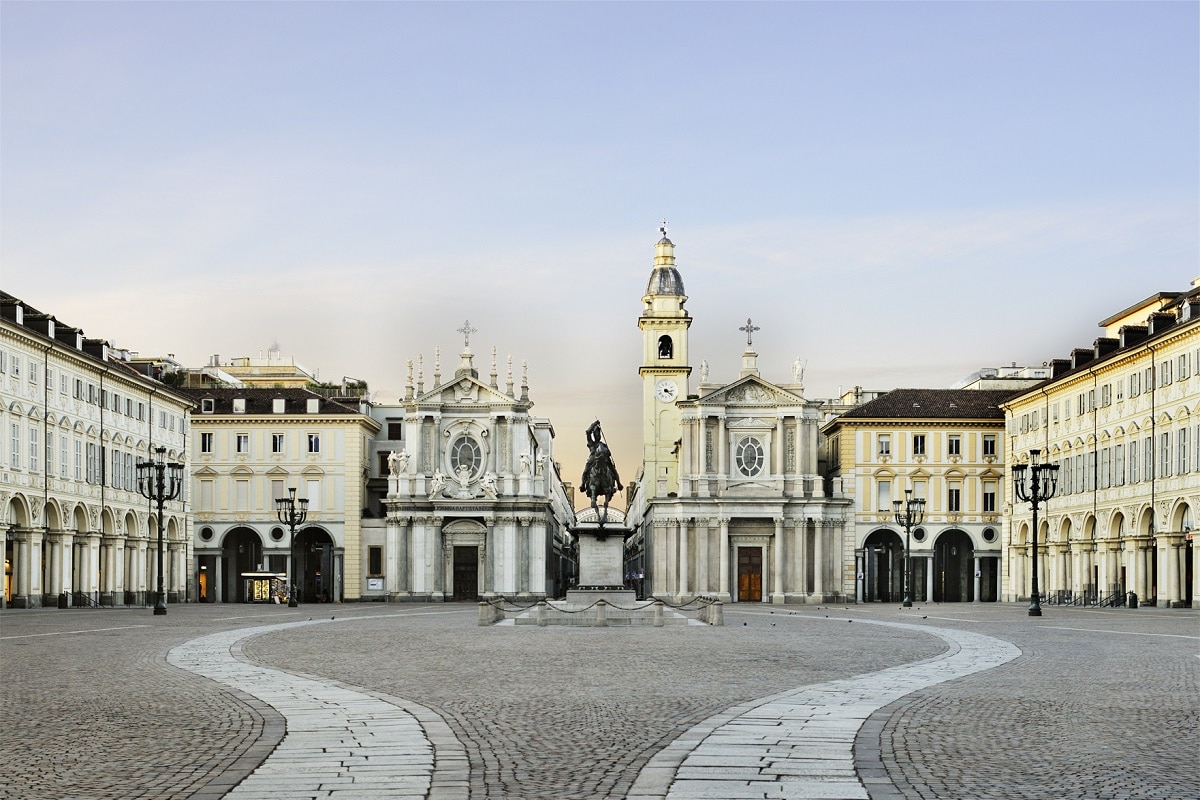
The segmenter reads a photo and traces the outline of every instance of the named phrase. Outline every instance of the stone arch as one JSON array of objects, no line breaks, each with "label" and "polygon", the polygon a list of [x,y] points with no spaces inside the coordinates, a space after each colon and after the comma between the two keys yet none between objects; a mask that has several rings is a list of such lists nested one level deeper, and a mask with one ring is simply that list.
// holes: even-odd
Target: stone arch
[{"label": "stone arch", "polygon": [[72,520],[71,524],[73,529],[81,532],[89,530],[90,526],[89,517],[85,504],[81,503],[77,503],[74,508],[71,516]]},{"label": "stone arch", "polygon": [[64,515],[60,506],[57,500],[51,498],[44,504],[43,511],[43,517],[45,526],[51,530],[59,530],[63,528]]},{"label": "stone arch", "polygon": [[1186,499],[1180,498],[1175,504],[1171,510],[1169,517],[1169,529],[1173,532],[1191,532],[1195,527],[1195,517],[1192,509],[1189,503]]},{"label": "stone arch", "polygon": [[861,548],[863,571],[863,598],[865,602],[899,602],[903,596],[904,560],[904,544],[902,535],[887,527],[881,527],[872,531],[864,538]]},{"label": "stone arch", "polygon": [[934,602],[971,602],[974,598],[974,545],[969,535],[961,529],[951,528],[939,533],[934,542],[934,587],[933,598]]},{"label": "stone arch", "polygon": [[10,499],[6,508],[5,521],[9,524],[19,528],[27,528],[31,526],[33,521],[31,515],[29,505],[21,493],[15,493]]}]

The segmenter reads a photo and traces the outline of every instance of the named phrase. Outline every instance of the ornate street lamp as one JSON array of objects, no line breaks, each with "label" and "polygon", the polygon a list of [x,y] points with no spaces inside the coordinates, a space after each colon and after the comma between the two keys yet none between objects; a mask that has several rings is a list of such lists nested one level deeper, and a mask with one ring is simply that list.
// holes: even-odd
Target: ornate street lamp
[{"label": "ornate street lamp", "polygon": [[289,529],[289,550],[287,575],[288,579],[289,593],[288,607],[294,608],[298,606],[293,574],[294,556],[294,544],[296,529],[299,525],[303,524],[307,516],[308,498],[296,499],[296,487],[289,487],[287,497],[276,499],[278,517],[281,523],[286,524]]},{"label": "ornate street lamp", "polygon": [[157,503],[158,514],[157,519],[157,582],[156,601],[154,615],[165,615],[167,611],[164,589],[164,570],[163,566],[164,550],[164,502],[178,498],[182,488],[184,464],[165,461],[166,449],[164,445],[154,449],[154,459],[149,461],[139,460],[136,465],[138,476],[138,489],[140,494],[148,499]]},{"label": "ornate street lamp", "polygon": [[[1031,602],[1028,611],[1028,616],[1041,616],[1039,590],[1037,540],[1038,532],[1038,507],[1041,502],[1049,500],[1056,492],[1059,464],[1039,464],[1041,449],[1031,449],[1030,453],[1031,465],[1019,464],[1012,467],[1015,493],[1021,502],[1028,502],[1032,504],[1032,567]],[[1026,472],[1030,474],[1028,490],[1026,486]]]},{"label": "ornate street lamp", "polygon": [[911,560],[910,549],[910,542],[911,530],[922,523],[925,509],[926,500],[922,498],[914,498],[912,489],[905,489],[905,501],[893,500],[893,506],[896,524],[904,528],[905,534],[905,543],[903,577],[903,588],[904,594],[902,607],[912,607],[910,587]]}]

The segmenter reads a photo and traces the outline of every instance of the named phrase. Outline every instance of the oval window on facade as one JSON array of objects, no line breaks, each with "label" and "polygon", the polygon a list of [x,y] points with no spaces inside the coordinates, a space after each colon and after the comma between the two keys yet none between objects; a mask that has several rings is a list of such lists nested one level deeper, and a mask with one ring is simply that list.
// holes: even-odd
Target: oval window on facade
[{"label": "oval window on facade", "polygon": [[450,467],[456,474],[461,466],[466,466],[473,476],[479,470],[482,459],[481,449],[474,439],[468,436],[460,436],[451,444],[450,455]]},{"label": "oval window on facade", "polygon": [[761,473],[764,461],[764,452],[761,442],[753,437],[745,437],[737,445],[735,457],[735,462],[739,473],[747,477],[754,477]]}]

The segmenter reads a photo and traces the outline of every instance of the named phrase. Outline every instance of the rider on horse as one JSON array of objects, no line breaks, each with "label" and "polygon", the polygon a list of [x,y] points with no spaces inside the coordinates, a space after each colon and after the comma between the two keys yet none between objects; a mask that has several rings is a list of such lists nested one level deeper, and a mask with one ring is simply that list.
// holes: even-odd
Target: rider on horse
[{"label": "rider on horse", "polygon": [[[607,512],[609,503],[613,495],[624,488],[621,483],[609,447],[605,443],[598,419],[590,425],[586,432],[589,454],[582,477],[581,483],[585,493],[591,500],[591,508],[597,512],[597,518],[601,526],[607,521]],[[605,500],[603,517],[600,516],[597,506],[597,498],[602,496]]]}]

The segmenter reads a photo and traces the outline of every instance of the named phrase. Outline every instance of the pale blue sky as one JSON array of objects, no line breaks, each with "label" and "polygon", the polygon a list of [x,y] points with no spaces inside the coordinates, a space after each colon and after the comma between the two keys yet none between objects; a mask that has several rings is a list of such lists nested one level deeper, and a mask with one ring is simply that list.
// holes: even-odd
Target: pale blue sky
[{"label": "pale blue sky", "polygon": [[1200,17],[1197,3],[25,3],[0,3],[0,285],[35,306],[124,347],[201,364],[210,356],[257,355],[273,342],[327,379],[364,377],[385,397],[402,392],[405,360],[441,347],[444,372],[453,370],[462,341],[455,329],[470,318],[478,367],[487,372],[491,346],[528,363],[534,411],[553,419],[566,478],[578,479],[586,423],[599,415],[627,478],[640,458],[639,313],[661,218],[667,218],[689,297],[694,367],[707,358],[714,379],[735,379],[745,341],[736,328],[752,315],[763,377],[783,383],[796,356],[806,359],[808,396],[831,397],[842,387],[947,386],[982,366],[1045,362],[1093,341],[1099,320],[1156,291],[1185,289],[1200,272]]}]

